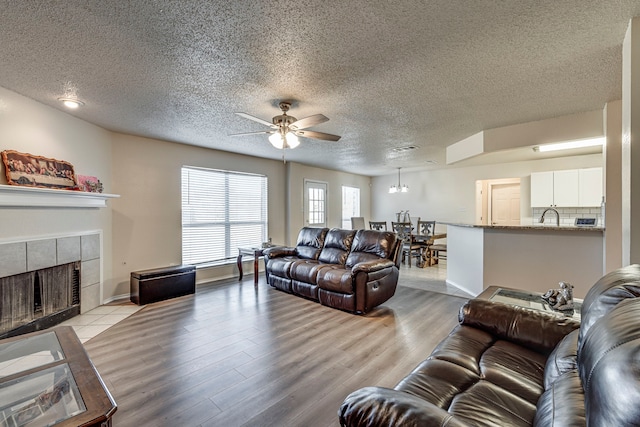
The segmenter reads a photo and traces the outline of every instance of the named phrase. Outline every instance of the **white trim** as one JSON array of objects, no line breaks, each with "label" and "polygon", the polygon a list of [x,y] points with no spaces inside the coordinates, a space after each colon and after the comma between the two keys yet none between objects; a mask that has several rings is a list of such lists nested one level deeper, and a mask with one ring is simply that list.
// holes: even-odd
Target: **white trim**
[{"label": "white trim", "polygon": [[85,208],[99,208],[106,207],[106,200],[121,197],[115,194],[98,193],[31,187],[16,186],[8,185],[0,185],[0,207],[62,207]]}]

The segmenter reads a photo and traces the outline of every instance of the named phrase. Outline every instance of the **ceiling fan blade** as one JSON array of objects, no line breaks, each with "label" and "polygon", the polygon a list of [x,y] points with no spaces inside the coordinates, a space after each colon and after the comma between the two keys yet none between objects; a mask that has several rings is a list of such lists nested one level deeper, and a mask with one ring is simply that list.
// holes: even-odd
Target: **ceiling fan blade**
[{"label": "ceiling fan blade", "polygon": [[228,136],[243,136],[247,135],[266,134],[272,134],[276,131],[270,130],[268,131],[263,131],[247,132],[243,133],[231,134]]},{"label": "ceiling fan blade", "polygon": [[241,112],[236,112],[235,114],[248,119],[265,125],[273,128],[277,127],[272,123],[267,121],[251,115]]},{"label": "ceiling fan blade", "polygon": [[332,141],[338,141],[341,137],[339,136],[321,132],[311,131],[295,131],[295,134],[298,136],[323,140]]},{"label": "ceiling fan blade", "polygon": [[323,123],[329,120],[327,117],[321,114],[317,114],[315,115],[309,116],[305,118],[300,119],[290,124],[289,128],[296,130],[305,129],[309,127],[314,126],[318,124]]}]

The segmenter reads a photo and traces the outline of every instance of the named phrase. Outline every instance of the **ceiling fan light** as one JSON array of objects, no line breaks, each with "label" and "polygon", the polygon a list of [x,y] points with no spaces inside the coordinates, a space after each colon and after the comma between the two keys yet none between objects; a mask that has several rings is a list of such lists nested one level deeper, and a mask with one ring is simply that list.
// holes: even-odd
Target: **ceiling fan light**
[{"label": "ceiling fan light", "polygon": [[81,101],[75,98],[65,97],[61,97],[57,99],[64,104],[63,105],[71,109],[76,109],[85,104]]},{"label": "ceiling fan light", "polygon": [[286,141],[288,148],[292,149],[297,147],[300,143],[298,138],[295,134],[291,132],[287,132],[286,135]]},{"label": "ceiling fan light", "polygon": [[284,146],[284,141],[281,134],[279,133],[275,133],[271,135],[270,135],[268,139],[273,146],[278,149],[282,149]]}]

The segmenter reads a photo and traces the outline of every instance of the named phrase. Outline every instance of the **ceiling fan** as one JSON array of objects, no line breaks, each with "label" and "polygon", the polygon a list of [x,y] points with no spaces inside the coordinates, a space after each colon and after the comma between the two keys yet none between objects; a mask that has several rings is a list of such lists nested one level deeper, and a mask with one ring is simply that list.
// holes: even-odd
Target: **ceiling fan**
[{"label": "ceiling fan", "polygon": [[269,140],[273,146],[279,149],[294,148],[299,145],[298,137],[303,137],[331,141],[337,141],[342,137],[335,135],[305,129],[325,122],[330,119],[320,113],[297,120],[294,116],[287,115],[292,103],[283,101],[279,103],[279,107],[282,111],[282,115],[274,116],[271,123],[267,121],[242,112],[234,113],[240,116],[268,126],[271,128],[270,130],[233,134],[229,136],[239,136],[259,134],[269,134]]}]

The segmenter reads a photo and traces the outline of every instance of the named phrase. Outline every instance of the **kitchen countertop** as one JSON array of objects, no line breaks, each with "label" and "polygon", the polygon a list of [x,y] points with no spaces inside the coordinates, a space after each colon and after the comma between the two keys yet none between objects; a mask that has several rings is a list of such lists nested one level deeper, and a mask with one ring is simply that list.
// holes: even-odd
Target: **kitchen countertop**
[{"label": "kitchen countertop", "polygon": [[461,227],[490,229],[503,230],[526,230],[559,231],[577,231],[600,232],[606,230],[602,227],[588,227],[566,226],[534,225],[531,224],[527,225],[512,226],[479,224],[459,223],[438,222],[441,224]]}]

